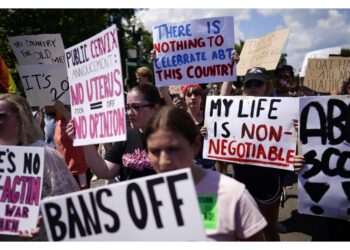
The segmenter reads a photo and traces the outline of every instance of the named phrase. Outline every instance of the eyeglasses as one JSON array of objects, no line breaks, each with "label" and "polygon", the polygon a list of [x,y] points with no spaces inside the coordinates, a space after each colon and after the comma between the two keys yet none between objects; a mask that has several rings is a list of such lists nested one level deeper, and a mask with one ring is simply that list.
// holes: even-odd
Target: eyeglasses
[{"label": "eyeglasses", "polygon": [[249,81],[250,82],[246,82],[244,85],[245,88],[249,88],[254,87],[259,88],[263,86],[264,84],[264,82],[260,81]]},{"label": "eyeglasses", "polygon": [[152,104],[127,104],[125,105],[126,111],[128,111],[139,112],[141,108],[146,107],[153,107],[156,105]]},{"label": "eyeglasses", "polygon": [[0,121],[2,121],[8,118],[11,114],[9,113],[0,113]]}]

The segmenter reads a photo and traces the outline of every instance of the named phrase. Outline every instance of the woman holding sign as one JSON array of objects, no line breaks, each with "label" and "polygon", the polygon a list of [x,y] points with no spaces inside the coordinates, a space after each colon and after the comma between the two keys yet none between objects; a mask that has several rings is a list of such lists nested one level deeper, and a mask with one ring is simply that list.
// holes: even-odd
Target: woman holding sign
[{"label": "woman holding sign", "polygon": [[145,132],[145,136],[147,140],[148,156],[157,173],[161,173],[184,168],[191,168],[192,173],[205,225],[208,238],[215,240],[227,241],[240,240],[264,240],[262,230],[266,225],[266,221],[259,211],[254,200],[242,184],[233,179],[214,171],[203,169],[194,163],[194,157],[201,145],[201,138],[194,122],[190,115],[184,110],[172,107],[165,107],[151,120]]},{"label": "woman holding sign", "polygon": [[[247,188],[257,202],[260,210],[266,219],[268,223],[267,227],[264,230],[265,240],[270,241],[279,241],[280,239],[277,229],[280,200],[282,193],[282,185],[281,181],[283,176],[289,172],[286,171],[269,168],[250,165],[246,165],[234,164],[234,175],[237,180],[245,184]],[[267,71],[264,68],[256,67],[248,70],[243,82],[243,95],[259,97],[271,95],[272,87]]]},{"label": "woman holding sign", "polygon": [[[0,145],[17,146],[27,146],[44,147],[44,165],[42,189],[42,198],[64,194],[72,192],[78,191],[79,187],[71,174],[68,170],[67,165],[57,151],[51,148],[41,140],[43,136],[33,119],[31,108],[26,100],[21,96],[13,94],[0,94]],[[37,229],[33,229],[32,232],[24,232],[24,236],[33,236],[32,233],[38,233]],[[45,239],[44,230],[42,230],[40,237],[41,239]]]},{"label": "woman holding sign", "polygon": [[[133,88],[127,93],[126,108],[127,115],[131,128],[127,128],[127,140],[114,143],[112,147],[106,152],[104,160],[97,152],[96,149],[93,145],[84,146],[85,158],[89,167],[96,176],[102,179],[107,179],[109,180],[117,177],[122,181],[142,177],[149,175],[155,174],[153,167],[149,161],[147,156],[145,139],[144,138],[144,131],[150,118],[159,110],[160,96],[157,88],[151,85],[143,84]],[[74,134],[74,125],[72,121],[67,125],[67,134],[70,135]]]}]

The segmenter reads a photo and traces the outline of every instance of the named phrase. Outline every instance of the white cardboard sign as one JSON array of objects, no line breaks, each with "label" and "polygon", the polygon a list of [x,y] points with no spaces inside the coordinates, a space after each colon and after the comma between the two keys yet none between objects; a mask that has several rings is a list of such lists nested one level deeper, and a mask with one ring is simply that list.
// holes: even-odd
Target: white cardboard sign
[{"label": "white cardboard sign", "polygon": [[153,27],[153,47],[156,52],[156,60],[154,63],[155,81],[157,86],[165,86],[196,83],[203,83],[225,81],[232,81],[236,79],[236,69],[230,58],[233,50],[234,42],[234,24],[233,17],[215,17],[188,21],[176,23],[170,23],[160,24]]},{"label": "white cardboard sign", "polygon": [[208,134],[204,141],[203,154],[204,158],[259,166],[294,171],[293,164],[296,146],[295,130],[293,126],[293,118],[296,119],[298,115],[297,98],[263,97],[248,97],[244,96],[226,97],[208,96],[206,102],[205,119],[208,130]]},{"label": "white cardboard sign", "polygon": [[13,50],[20,65],[37,64],[60,64],[64,63],[64,47],[62,39],[60,34],[41,34],[39,35],[28,35],[22,36],[8,37],[11,46]]},{"label": "white cardboard sign", "polygon": [[83,191],[43,200],[41,208],[43,213],[45,226],[50,241],[123,241],[201,241],[206,240],[205,232],[194,185],[190,169],[184,169],[123,182]]},{"label": "white cardboard sign", "polygon": [[117,34],[117,27],[114,25],[98,34],[72,47],[65,50],[67,72],[69,80],[72,118],[75,124],[75,138],[73,144],[75,146],[113,142],[126,140],[126,126],[123,82],[118,39]]},{"label": "white cardboard sign", "polygon": [[40,147],[8,146],[0,146],[0,234],[11,235],[18,235],[18,232],[31,229],[36,227],[39,211],[39,207],[41,198],[44,161],[44,148]]},{"label": "white cardboard sign", "polygon": [[350,220],[350,140],[349,138],[350,96],[322,96],[320,97],[306,97],[300,98],[299,140],[300,148],[305,159],[305,164],[299,176],[298,191],[298,211],[302,213],[325,217],[330,217]]}]

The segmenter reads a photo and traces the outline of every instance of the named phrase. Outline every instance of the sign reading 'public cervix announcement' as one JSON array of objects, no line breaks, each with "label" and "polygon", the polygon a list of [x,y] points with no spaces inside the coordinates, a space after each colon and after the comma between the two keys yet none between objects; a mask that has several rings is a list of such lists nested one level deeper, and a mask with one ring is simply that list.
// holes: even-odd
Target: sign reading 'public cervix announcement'
[{"label": "sign reading 'public cervix announcement'", "polygon": [[170,241],[205,240],[205,232],[198,202],[190,169],[184,169],[123,182],[65,195],[55,198],[43,200],[41,208],[43,213],[46,230],[50,241],[72,241],[76,240],[97,241],[103,240],[124,241]]},{"label": "sign reading 'public cervix announcement'", "polygon": [[17,235],[20,230],[29,230],[36,227],[39,211],[39,205],[41,198],[42,183],[44,163],[44,149],[39,147],[7,146],[0,146],[0,234],[13,235]]},{"label": "sign reading 'public cervix announcement'", "polygon": [[325,96],[323,97],[314,97],[300,98],[300,113],[299,136],[301,147],[305,160],[305,164],[299,176],[298,193],[298,212],[303,213],[320,216],[346,219],[350,220],[350,119],[350,96]]},{"label": "sign reading 'public cervix announcement'", "polygon": [[114,25],[91,38],[72,47],[65,50],[66,62],[70,87],[71,107],[72,117],[75,124],[75,133],[74,146],[119,141],[126,140],[126,128],[122,72],[120,60],[120,56],[117,32],[117,27]]},{"label": "sign reading 'public cervix announcement'", "polygon": [[261,166],[294,171],[293,163],[296,147],[295,130],[293,126],[293,118],[296,119],[298,115],[297,108],[297,99],[292,98],[264,97],[217,97],[209,96],[206,102],[205,118],[208,130],[208,136],[204,141],[203,155],[205,158]]},{"label": "sign reading 'public cervix announcement'", "polygon": [[157,58],[154,64],[155,80],[157,86],[164,86],[195,83],[202,83],[224,81],[233,81],[236,77],[234,65],[230,59],[234,44],[234,34],[233,17],[218,17],[214,18],[201,19],[178,23],[164,24],[160,24],[153,27],[153,47],[156,52]]}]

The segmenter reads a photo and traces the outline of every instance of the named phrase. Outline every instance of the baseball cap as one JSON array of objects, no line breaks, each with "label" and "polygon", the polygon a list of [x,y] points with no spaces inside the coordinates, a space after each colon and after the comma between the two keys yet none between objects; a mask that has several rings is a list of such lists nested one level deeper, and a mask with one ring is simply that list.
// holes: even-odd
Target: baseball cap
[{"label": "baseball cap", "polygon": [[252,80],[255,80],[260,81],[265,83],[266,82],[269,80],[269,76],[268,73],[265,68],[259,67],[253,67],[255,68],[248,69],[245,76],[243,83],[244,84]]}]

